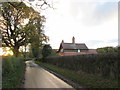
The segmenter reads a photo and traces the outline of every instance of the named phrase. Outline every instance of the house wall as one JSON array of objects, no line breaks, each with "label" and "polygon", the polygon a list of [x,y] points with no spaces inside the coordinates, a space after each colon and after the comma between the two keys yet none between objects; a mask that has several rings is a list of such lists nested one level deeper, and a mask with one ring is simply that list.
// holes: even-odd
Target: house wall
[{"label": "house wall", "polygon": [[77,48],[76,50],[64,50],[64,52],[78,52]]},{"label": "house wall", "polygon": [[89,50],[87,50],[80,50],[80,52],[85,52]]},{"label": "house wall", "polygon": [[[66,49],[68,50],[64,50],[64,52],[78,52],[78,49],[72,49],[74,50],[70,49]],[[89,50],[87,50],[80,50],[80,52],[85,52]]]},{"label": "house wall", "polygon": [[62,53],[58,53],[59,56],[67,56],[76,55],[80,55],[87,54],[87,52],[66,52]]},{"label": "house wall", "polygon": [[67,50],[61,53],[58,53],[59,56],[66,56],[77,55],[90,54],[97,54],[97,53],[96,49],[92,49],[88,50],[83,50],[80,52],[76,52],[71,50],[71,51],[68,50],[67,52]]}]

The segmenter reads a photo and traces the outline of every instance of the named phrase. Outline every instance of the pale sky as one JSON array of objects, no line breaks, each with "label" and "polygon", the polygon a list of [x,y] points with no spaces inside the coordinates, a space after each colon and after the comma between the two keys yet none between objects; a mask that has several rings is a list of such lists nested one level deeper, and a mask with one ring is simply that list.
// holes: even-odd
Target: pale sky
[{"label": "pale sky", "polygon": [[52,46],[53,49],[58,49],[60,44],[63,39],[64,41],[65,42],[70,43],[72,42],[72,38],[74,35],[75,39],[75,42],[78,43],[85,43],[91,50],[91,48],[95,48],[109,46],[117,46],[118,44],[118,1],[116,0],[53,0],[54,4],[53,5],[56,9],[54,10],[50,9],[43,11],[42,11],[46,17],[45,32],[46,35],[49,36],[50,40],[48,43]]},{"label": "pale sky", "polygon": [[[57,8],[55,9],[48,9],[41,11],[43,15],[45,15],[46,18],[45,29],[44,28],[46,36],[47,35],[48,37],[49,35],[50,41],[47,43],[51,45],[53,49],[58,49],[62,40],[67,43],[71,43],[72,42],[72,38],[74,35],[75,39],[75,42],[78,43],[85,43],[88,47],[90,49],[94,48],[93,49],[101,47],[110,46],[117,46],[118,44],[118,1],[120,0],[47,0],[49,1],[53,1],[53,7]],[[35,1],[31,3],[35,4],[39,4],[39,0],[32,0]]]},{"label": "pale sky", "polygon": [[[90,49],[95,49],[100,47],[111,46],[117,46],[118,44],[118,1],[120,0],[47,0],[49,1],[53,1],[53,7],[57,8],[55,10],[51,9],[49,9],[41,11],[46,18],[45,31],[45,33],[48,37],[49,35],[50,41],[47,43],[51,45],[53,49],[58,49],[62,40],[67,43],[71,43],[72,41],[72,37],[74,36],[75,38],[75,42],[78,43],[85,43],[88,47]],[[33,0],[34,2],[34,4],[39,4],[39,0]],[[0,50],[1,52],[1,48]]]}]

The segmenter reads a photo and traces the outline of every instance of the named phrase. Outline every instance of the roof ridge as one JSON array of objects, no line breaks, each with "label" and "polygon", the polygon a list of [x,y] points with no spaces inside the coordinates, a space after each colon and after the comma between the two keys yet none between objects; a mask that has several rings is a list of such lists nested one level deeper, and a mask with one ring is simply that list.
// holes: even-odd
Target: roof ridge
[{"label": "roof ridge", "polygon": [[84,43],[74,43],[77,44],[86,44]]},{"label": "roof ridge", "polygon": [[[73,43],[62,43],[65,44],[75,44]],[[84,43],[74,43],[77,44],[86,44]]]},{"label": "roof ridge", "polygon": [[62,43],[65,44],[74,44],[72,43]]}]

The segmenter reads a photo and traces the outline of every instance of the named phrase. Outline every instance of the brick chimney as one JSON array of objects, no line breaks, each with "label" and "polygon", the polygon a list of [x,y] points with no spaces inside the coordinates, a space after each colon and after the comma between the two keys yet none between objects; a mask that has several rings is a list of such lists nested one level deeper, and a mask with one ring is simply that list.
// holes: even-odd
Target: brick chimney
[{"label": "brick chimney", "polygon": [[73,43],[75,44],[75,39],[73,35],[72,42]]},{"label": "brick chimney", "polygon": [[61,43],[62,43],[63,45],[64,41],[63,39]]}]

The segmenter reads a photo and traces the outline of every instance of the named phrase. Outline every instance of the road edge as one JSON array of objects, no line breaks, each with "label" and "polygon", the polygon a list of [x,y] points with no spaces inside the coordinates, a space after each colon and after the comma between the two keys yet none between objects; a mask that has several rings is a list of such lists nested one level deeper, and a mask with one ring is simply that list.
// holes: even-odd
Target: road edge
[{"label": "road edge", "polygon": [[[39,67],[41,67],[50,73],[54,75],[65,82],[66,83],[70,85],[71,86],[76,89],[79,88],[85,88],[85,87],[78,85],[80,84],[74,83],[74,82],[70,80],[65,78],[64,76],[60,75],[49,69],[43,66],[40,66],[40,65],[36,63]],[[35,62],[34,61],[34,63],[35,63]]]}]

